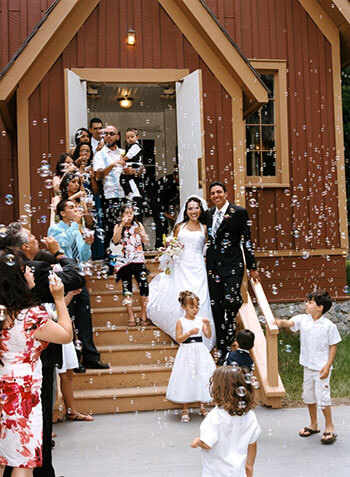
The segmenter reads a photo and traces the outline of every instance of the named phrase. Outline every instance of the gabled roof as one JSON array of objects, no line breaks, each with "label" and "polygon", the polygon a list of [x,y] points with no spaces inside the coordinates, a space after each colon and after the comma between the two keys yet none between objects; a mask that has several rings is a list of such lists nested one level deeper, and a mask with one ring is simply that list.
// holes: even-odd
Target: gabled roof
[{"label": "gabled roof", "polygon": [[317,0],[318,2],[326,12],[338,29],[339,30],[341,46],[341,61],[342,69],[350,65],[350,0]]},{"label": "gabled roof", "polygon": [[[162,7],[172,19],[227,91],[232,94],[234,81],[243,89],[243,107],[245,115],[268,101],[267,89],[258,74],[202,0],[158,0]],[[8,102],[20,83],[36,65],[49,50],[54,62],[81,27],[84,22],[101,0],[56,0],[47,11],[45,15],[25,41],[0,74],[0,103]],[[84,13],[83,18],[77,16],[77,10],[83,6]],[[69,22],[69,28],[62,40],[62,31]],[[47,73],[50,63],[46,62],[41,68],[47,68],[43,75]],[[61,35],[61,41],[55,41],[55,37]]]}]

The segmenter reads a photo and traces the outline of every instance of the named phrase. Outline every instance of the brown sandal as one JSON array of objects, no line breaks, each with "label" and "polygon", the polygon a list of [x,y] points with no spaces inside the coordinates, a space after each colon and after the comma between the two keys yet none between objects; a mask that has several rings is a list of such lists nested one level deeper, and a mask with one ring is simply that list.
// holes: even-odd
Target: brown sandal
[{"label": "brown sandal", "polygon": [[152,323],[149,319],[143,320],[141,318],[140,323],[140,325],[143,326],[150,326]]},{"label": "brown sandal", "polygon": [[66,417],[68,420],[75,421],[79,421],[90,422],[94,421],[94,418],[90,415],[86,415],[78,412],[72,413],[68,413],[67,411],[66,416]]}]

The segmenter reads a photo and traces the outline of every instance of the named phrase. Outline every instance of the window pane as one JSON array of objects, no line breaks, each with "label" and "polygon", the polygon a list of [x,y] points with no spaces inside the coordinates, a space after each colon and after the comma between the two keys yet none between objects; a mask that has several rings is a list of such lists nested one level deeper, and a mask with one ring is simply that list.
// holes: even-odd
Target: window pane
[{"label": "window pane", "polygon": [[267,124],[274,124],[274,104],[275,104],[273,100],[270,100],[267,104],[262,107],[261,112],[261,122]]},{"label": "window pane", "polygon": [[270,91],[269,90],[268,97],[270,98],[274,98],[274,75],[270,74],[261,74],[263,81]]},{"label": "window pane", "polygon": [[276,174],[276,160],[275,158],[276,154],[273,150],[268,152],[262,152],[262,162],[263,160],[262,166],[263,172],[263,176],[275,176]]},{"label": "window pane", "polygon": [[275,148],[275,127],[273,126],[262,126],[262,149],[266,151],[267,150],[274,150]]},{"label": "window pane", "polygon": [[260,176],[260,152],[256,151],[250,151],[246,153],[247,159],[247,176]]},{"label": "window pane", "polygon": [[259,111],[256,111],[256,112],[252,114],[247,118],[246,119],[246,124],[258,124],[260,123],[259,116]]},{"label": "window pane", "polygon": [[246,146],[247,150],[258,149],[260,149],[260,135],[259,126],[247,126],[246,129]]}]

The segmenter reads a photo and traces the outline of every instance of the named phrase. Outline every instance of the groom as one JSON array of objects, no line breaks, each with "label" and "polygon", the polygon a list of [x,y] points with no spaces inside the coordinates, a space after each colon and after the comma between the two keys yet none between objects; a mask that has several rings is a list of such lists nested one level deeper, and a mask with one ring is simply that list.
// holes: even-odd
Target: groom
[{"label": "groom", "polygon": [[250,234],[247,210],[229,202],[228,203],[226,187],[223,183],[217,181],[210,184],[209,188],[211,201],[215,206],[206,212],[206,219],[208,234],[208,243],[206,263],[208,275],[209,292],[216,331],[217,346],[219,353],[219,358],[217,364],[222,365],[235,337],[236,325],[236,316],[243,302],[240,292],[244,271],[244,261],[241,246],[242,242],[246,265],[252,280],[261,280],[257,271]]}]

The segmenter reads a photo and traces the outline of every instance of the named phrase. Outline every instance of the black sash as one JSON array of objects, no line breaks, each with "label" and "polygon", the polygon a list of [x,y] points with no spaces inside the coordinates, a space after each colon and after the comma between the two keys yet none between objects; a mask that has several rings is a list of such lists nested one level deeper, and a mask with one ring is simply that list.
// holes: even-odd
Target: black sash
[{"label": "black sash", "polygon": [[186,344],[198,342],[203,342],[203,338],[200,336],[194,336],[189,338],[184,341],[183,340],[183,344]]}]

